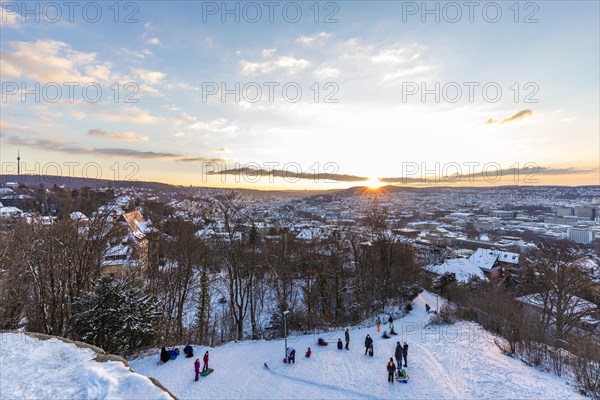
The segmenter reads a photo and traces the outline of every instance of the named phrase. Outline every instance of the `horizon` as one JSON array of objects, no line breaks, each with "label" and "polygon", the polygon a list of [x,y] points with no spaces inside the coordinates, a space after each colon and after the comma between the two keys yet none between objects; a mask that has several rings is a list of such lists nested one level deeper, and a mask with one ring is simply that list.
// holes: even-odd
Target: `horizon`
[{"label": "horizon", "polygon": [[335,190],[359,186],[468,187],[509,186],[600,186],[600,63],[599,3],[586,1],[493,3],[482,1],[471,7],[460,3],[428,2],[274,2],[273,9],[264,2],[123,2],[112,4],[90,2],[60,3],[44,1],[30,4],[1,0],[0,49],[2,112],[0,120],[0,173],[92,177],[109,180],[155,182],[183,186],[269,190]]}]

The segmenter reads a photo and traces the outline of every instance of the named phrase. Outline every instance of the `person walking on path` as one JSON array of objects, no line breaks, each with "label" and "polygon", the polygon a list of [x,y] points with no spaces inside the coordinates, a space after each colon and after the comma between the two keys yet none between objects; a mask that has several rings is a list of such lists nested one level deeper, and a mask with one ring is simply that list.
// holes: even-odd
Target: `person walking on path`
[{"label": "person walking on path", "polygon": [[425,307],[426,309],[426,313],[429,314],[430,312],[430,308],[429,304],[426,303]]},{"label": "person walking on path", "polygon": [[349,346],[350,338],[349,330],[350,329],[346,328],[345,333],[345,349],[348,350],[349,350]]},{"label": "person walking on path", "polygon": [[373,340],[368,333],[365,339],[365,354],[366,356],[369,350],[373,345]]}]

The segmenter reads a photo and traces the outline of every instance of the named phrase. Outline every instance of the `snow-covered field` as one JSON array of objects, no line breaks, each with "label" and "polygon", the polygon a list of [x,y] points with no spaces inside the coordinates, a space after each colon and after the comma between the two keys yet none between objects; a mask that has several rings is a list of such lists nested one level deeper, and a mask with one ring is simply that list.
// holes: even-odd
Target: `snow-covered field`
[{"label": "snow-covered field", "polygon": [[73,344],[65,343],[56,339],[40,340],[19,333],[0,333],[0,399],[42,399],[46,400],[63,399],[172,399],[168,394],[156,386],[146,377],[132,372],[120,362],[112,361],[101,363],[93,360],[96,355],[94,351],[77,347]]},{"label": "snow-covered field", "polygon": [[[337,337],[344,338],[341,331],[327,337],[330,345],[326,347],[317,347],[314,334],[289,338],[289,345],[297,350],[296,364],[283,364],[284,340],[234,343],[211,349],[195,347],[195,355],[200,358],[207,349],[210,354],[210,366],[216,370],[213,374],[194,382],[194,359],[178,358],[163,365],[157,365],[158,355],[130,361],[130,367],[138,373],[156,378],[181,399],[217,398],[222,399],[251,399],[396,398],[449,398],[454,399],[497,398],[562,399],[581,398],[574,388],[557,376],[527,366],[518,360],[503,355],[493,342],[494,336],[472,323],[463,322],[448,326],[426,326],[430,316],[425,313],[425,302],[435,307],[435,296],[424,291],[414,302],[414,309],[408,316],[394,322],[400,335],[386,340],[378,334],[375,327],[351,330],[350,351],[336,349]],[[409,343],[407,371],[410,377],[409,384],[387,383],[386,363],[393,354],[397,340]],[[363,343],[367,333],[374,338],[374,357],[365,356]],[[310,360],[303,357],[308,346],[314,351]],[[264,368],[265,361],[271,369]]]}]

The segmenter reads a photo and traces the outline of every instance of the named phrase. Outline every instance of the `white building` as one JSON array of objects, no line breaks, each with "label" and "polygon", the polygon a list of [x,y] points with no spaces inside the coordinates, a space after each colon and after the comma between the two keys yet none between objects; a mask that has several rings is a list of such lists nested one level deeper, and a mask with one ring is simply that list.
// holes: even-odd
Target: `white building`
[{"label": "white building", "polygon": [[574,227],[572,228],[568,228],[567,235],[568,239],[577,243],[583,244],[587,244],[591,243],[594,239],[593,230],[586,228],[578,228]]}]

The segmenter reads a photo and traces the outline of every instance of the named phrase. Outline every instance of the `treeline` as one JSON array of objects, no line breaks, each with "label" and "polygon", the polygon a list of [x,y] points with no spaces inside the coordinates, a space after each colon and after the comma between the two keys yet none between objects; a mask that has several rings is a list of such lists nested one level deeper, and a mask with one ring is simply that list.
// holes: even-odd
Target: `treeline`
[{"label": "treeline", "polygon": [[[148,346],[189,342],[213,345],[231,340],[269,338],[282,336],[282,313],[289,309],[288,326],[290,330],[307,331],[361,321],[389,305],[400,306],[408,303],[419,294],[419,268],[410,245],[397,241],[385,227],[386,215],[385,210],[376,210],[364,221],[368,232],[335,231],[326,238],[300,241],[286,227],[263,232],[252,219],[243,196],[236,192],[227,192],[214,197],[211,205],[220,229],[207,218],[200,224],[181,218],[154,219],[157,231],[147,234],[149,244],[147,265],[143,270],[133,269],[117,276],[102,275],[102,260],[109,248],[122,242],[128,234],[126,225],[118,224],[108,216],[100,215],[86,223],[72,220],[65,215],[49,226],[22,222],[0,232],[0,326],[5,329],[19,328],[86,341],[120,354]],[[163,212],[164,208],[154,204],[153,212]]]},{"label": "treeline", "polygon": [[597,306],[600,302],[599,291],[600,272],[597,259],[591,258],[573,243],[565,241],[545,241],[536,243],[536,247],[521,255],[522,270],[519,278],[505,281],[506,285],[472,278],[467,284],[459,284],[450,274],[437,279],[429,287],[450,300],[454,305],[442,308],[436,322],[441,323],[451,323],[458,319],[473,320],[487,329],[500,335],[504,340],[496,343],[504,353],[519,358],[528,364],[538,366],[560,375],[567,374],[576,381],[582,392],[596,398],[600,397],[600,314]]}]

